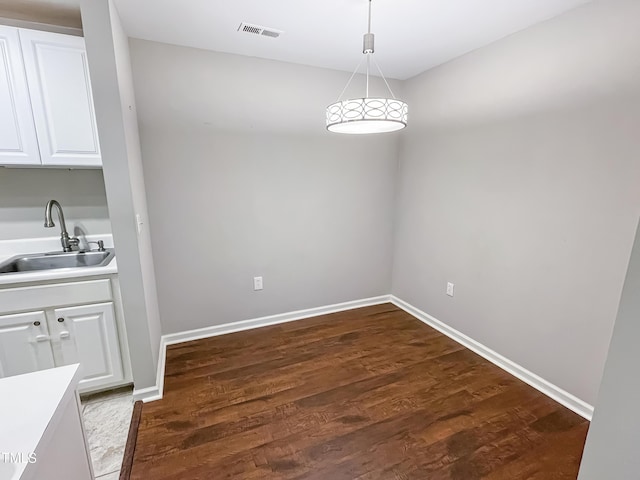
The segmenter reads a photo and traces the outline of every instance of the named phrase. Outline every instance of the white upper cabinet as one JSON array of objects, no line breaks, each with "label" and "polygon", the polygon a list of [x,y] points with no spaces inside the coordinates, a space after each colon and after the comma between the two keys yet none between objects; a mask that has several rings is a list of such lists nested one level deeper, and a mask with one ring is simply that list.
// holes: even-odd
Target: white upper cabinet
[{"label": "white upper cabinet", "polygon": [[25,72],[17,28],[0,26],[0,165],[37,165],[41,164]]},{"label": "white upper cabinet", "polygon": [[43,166],[101,166],[101,158],[84,39],[79,37],[33,30],[18,29],[19,33],[30,96],[40,152],[41,162]]}]

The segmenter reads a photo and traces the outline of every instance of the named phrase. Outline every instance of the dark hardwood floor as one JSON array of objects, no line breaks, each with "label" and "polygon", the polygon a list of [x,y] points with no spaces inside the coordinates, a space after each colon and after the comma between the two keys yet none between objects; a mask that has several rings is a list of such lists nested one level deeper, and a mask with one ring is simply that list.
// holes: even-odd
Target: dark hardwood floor
[{"label": "dark hardwood floor", "polygon": [[164,399],[143,405],[131,480],[208,479],[402,480],[473,479],[576,479],[589,422],[392,305],[386,304],[172,346],[167,351]]}]

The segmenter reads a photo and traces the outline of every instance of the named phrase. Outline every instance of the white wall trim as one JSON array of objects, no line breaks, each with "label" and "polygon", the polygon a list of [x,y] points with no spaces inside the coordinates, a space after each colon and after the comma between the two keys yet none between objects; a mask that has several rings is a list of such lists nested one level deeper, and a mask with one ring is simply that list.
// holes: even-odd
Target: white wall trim
[{"label": "white wall trim", "polygon": [[594,407],[562,389],[480,343],[447,325],[441,321],[391,294],[391,302],[411,315],[486,359],[492,363],[536,389],[589,421],[592,419]]},{"label": "white wall trim", "polygon": [[347,310],[391,302],[414,317],[481,356],[487,360],[588,420],[592,418],[594,407],[489,348],[440,321],[434,317],[393,295],[385,295],[376,297],[262,317],[165,335],[161,336],[160,355],[158,362],[156,386],[133,390],[134,399],[149,402],[161,399],[163,395],[167,346],[185,342],[279,324]]},{"label": "white wall trim", "polygon": [[[158,400],[162,398],[162,396],[157,386],[152,386],[154,387],[149,387],[141,389],[133,389],[133,397],[134,401],[140,400],[146,403],[151,401]],[[159,356],[163,357],[164,355],[162,354]]]},{"label": "white wall trim", "polygon": [[161,337],[160,354],[158,364],[156,386],[133,391],[134,399],[149,402],[161,399],[163,395],[166,358],[166,350],[167,346],[201,339],[289,322],[363,307],[391,302],[391,295],[383,295],[375,297],[301,310],[218,325],[203,328],[164,335]]}]

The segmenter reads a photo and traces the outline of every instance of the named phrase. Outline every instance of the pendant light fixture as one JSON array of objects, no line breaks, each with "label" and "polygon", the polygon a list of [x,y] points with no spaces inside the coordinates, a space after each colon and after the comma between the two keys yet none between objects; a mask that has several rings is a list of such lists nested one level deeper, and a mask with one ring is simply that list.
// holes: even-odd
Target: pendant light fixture
[{"label": "pendant light fixture", "polygon": [[[359,63],[336,102],[328,106],[326,110],[326,125],[328,130],[335,133],[354,134],[365,134],[391,132],[406,128],[408,108],[406,103],[396,98],[374,57],[374,35],[371,31],[371,0],[369,0],[368,32],[364,35],[363,52],[365,56]],[[366,84],[365,97],[346,100],[342,100],[342,97],[361,66],[366,59]],[[380,74],[392,98],[374,97],[369,97],[369,80],[372,60]]]}]

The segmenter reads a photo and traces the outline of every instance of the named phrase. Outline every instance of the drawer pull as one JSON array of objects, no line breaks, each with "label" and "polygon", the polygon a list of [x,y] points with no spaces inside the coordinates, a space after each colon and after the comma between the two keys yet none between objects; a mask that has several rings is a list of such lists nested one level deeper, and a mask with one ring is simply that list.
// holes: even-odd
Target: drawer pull
[{"label": "drawer pull", "polygon": [[37,335],[35,338],[36,342],[43,342],[51,340],[49,339],[51,338],[47,335],[43,335],[45,334],[41,335]]},{"label": "drawer pull", "polygon": [[40,321],[36,321],[32,324],[37,327],[41,325],[41,322]]},{"label": "drawer pull", "polygon": [[60,323],[62,323],[66,320],[65,319],[61,317],[56,320]]},{"label": "drawer pull", "polygon": [[59,335],[60,340],[70,338],[70,332],[68,331],[61,331]]}]

